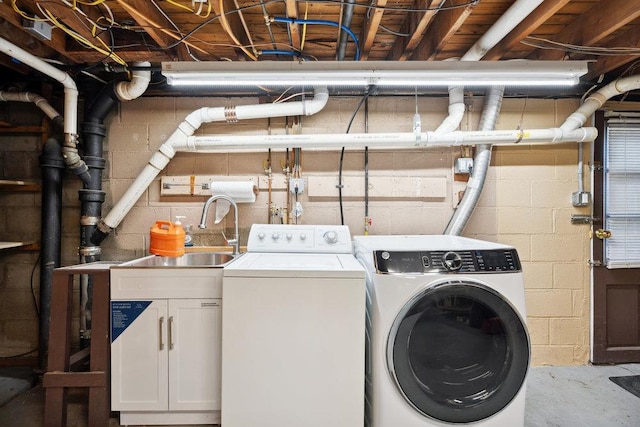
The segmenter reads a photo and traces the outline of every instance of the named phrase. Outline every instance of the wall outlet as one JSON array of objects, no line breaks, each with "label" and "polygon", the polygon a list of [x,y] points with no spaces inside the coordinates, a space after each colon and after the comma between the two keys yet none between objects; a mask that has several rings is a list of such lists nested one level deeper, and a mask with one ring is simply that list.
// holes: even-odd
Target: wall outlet
[{"label": "wall outlet", "polygon": [[289,182],[289,190],[291,193],[298,194],[302,194],[304,191],[304,180],[301,178],[291,178]]}]

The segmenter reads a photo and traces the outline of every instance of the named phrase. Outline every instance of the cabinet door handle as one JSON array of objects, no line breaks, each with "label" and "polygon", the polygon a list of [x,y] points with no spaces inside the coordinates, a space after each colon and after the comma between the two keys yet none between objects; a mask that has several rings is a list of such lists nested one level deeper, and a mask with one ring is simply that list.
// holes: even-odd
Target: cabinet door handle
[{"label": "cabinet door handle", "polygon": [[174,348],[173,339],[173,316],[170,316],[168,320],[168,336],[169,346],[169,350],[171,350]]},{"label": "cabinet door handle", "polygon": [[159,320],[159,350],[162,351],[164,350],[163,333],[163,328],[164,318],[162,315]]}]

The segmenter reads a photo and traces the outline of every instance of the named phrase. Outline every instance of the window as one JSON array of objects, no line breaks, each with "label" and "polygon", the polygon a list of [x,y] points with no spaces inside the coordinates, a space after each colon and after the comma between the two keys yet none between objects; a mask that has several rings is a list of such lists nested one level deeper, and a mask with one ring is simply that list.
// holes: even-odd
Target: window
[{"label": "window", "polygon": [[606,123],[605,145],[604,198],[604,227],[611,232],[611,237],[605,240],[605,264],[607,268],[640,268],[640,115],[633,117],[623,117],[619,116],[615,118],[609,118]]}]

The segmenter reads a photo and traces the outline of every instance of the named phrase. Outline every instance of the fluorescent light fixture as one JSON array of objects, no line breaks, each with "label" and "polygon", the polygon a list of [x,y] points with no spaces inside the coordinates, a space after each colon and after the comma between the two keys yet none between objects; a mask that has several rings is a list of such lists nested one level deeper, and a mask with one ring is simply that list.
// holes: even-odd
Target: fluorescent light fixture
[{"label": "fluorescent light fixture", "polygon": [[327,61],[310,61],[298,62],[294,61],[218,62],[162,62],[162,72],[170,85],[193,85],[227,87],[242,86],[364,86],[374,85],[384,87],[424,87],[457,85],[476,86],[547,86],[562,85],[567,86],[579,83],[579,78],[588,71],[587,61],[546,61],[511,60],[505,61],[366,61],[359,62]]}]

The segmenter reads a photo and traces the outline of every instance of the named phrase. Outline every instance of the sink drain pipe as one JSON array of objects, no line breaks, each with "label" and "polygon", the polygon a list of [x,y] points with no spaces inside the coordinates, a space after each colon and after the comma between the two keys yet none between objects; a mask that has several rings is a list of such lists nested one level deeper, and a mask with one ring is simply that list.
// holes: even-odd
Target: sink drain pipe
[{"label": "sink drain pipe", "polygon": [[91,242],[97,246],[117,227],[132,207],[153,181],[175,155],[177,151],[176,147],[180,147],[204,123],[224,121],[228,123],[235,123],[240,120],[259,119],[276,117],[313,115],[323,109],[327,102],[329,95],[326,87],[314,89],[314,98],[300,101],[272,104],[244,105],[212,108],[204,107],[190,113],[178,127],[161,146],[122,197],[114,206],[107,216],[102,219],[91,237]]}]

